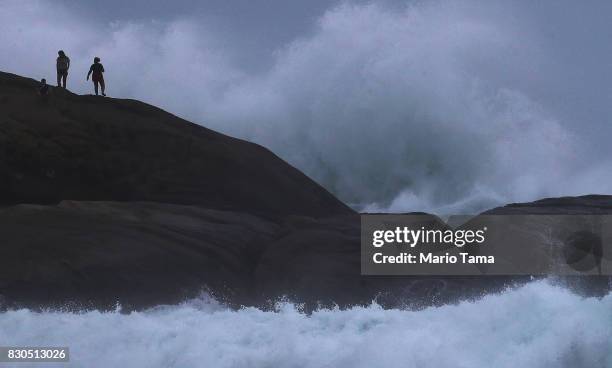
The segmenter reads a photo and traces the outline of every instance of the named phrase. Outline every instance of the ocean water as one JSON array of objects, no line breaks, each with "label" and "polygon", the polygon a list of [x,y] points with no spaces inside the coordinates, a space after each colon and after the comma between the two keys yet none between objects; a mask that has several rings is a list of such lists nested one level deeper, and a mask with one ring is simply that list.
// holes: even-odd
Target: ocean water
[{"label": "ocean water", "polygon": [[376,305],[346,309],[326,309],[307,314],[300,312],[300,308],[290,303],[279,304],[276,311],[264,311],[254,308],[231,310],[206,297],[174,306],[157,307],[146,311],[123,314],[118,311],[105,313],[94,311],[79,313],[49,312],[39,313],[28,310],[11,311],[0,314],[0,345],[70,346],[71,363],[38,364],[18,363],[15,367],[168,367],[398,367],[612,367],[612,294],[602,298],[583,298],[541,280],[498,295],[489,295],[477,301],[413,311],[407,310],[385,310]]}]

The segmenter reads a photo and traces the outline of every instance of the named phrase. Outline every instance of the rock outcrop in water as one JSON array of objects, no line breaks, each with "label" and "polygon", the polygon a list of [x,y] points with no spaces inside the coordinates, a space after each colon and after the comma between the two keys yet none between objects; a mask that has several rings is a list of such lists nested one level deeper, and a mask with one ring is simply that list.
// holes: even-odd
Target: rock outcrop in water
[{"label": "rock outcrop in water", "polygon": [[[524,278],[492,277],[360,277],[360,217],[320,186],[264,148],[211,131],[141,102],[75,95],[55,88],[45,100],[36,94],[34,81],[0,72],[0,227],[0,299],[4,306],[62,306],[112,308],[119,302],[128,309],[176,302],[205,290],[232,304],[262,305],[283,295],[303,302],[346,305],[378,301],[386,305],[408,304],[414,306],[442,303],[501,289],[514,282],[525,282]],[[612,209],[612,197],[593,196],[533,202],[496,209],[491,212],[539,213],[543,211],[603,213]],[[430,220],[446,227],[433,215]]]},{"label": "rock outcrop in water", "polygon": [[584,195],[586,196],[574,197],[548,198],[526,203],[515,203],[500,207],[484,212],[485,215],[519,215],[523,214],[536,215],[608,215],[612,214],[612,196],[608,195]]}]

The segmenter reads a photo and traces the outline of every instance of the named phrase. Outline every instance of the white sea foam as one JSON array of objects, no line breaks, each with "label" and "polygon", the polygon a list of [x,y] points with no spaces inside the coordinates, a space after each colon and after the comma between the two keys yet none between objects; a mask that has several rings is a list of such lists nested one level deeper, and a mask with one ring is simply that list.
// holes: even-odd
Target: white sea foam
[{"label": "white sea foam", "polygon": [[[55,312],[36,313],[28,310],[11,311],[0,314],[0,345],[47,345],[70,346],[71,352],[70,367],[311,367],[485,367],[612,367],[612,295],[601,298],[583,298],[544,282],[535,282],[521,288],[498,295],[491,295],[477,301],[416,311],[398,310],[385,310],[376,305],[340,310],[321,310],[308,315],[301,312],[292,304],[282,304],[276,312],[266,312],[252,307],[235,311],[208,300],[195,300],[179,306],[162,307],[132,314],[90,312],[78,314]],[[29,367],[24,362],[17,367]]]}]

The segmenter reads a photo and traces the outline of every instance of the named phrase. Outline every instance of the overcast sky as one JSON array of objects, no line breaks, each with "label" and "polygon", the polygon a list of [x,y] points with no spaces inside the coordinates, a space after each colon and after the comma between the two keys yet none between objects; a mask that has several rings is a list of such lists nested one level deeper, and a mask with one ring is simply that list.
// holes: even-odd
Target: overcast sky
[{"label": "overcast sky", "polygon": [[470,1],[464,0],[408,1],[393,0],[361,1],[145,0],[0,0],[0,70],[53,80],[56,50],[64,49],[73,61],[68,88],[79,93],[91,93],[92,85],[83,79],[94,55],[102,57],[110,96],[140,99],[217,130],[266,145],[350,203],[400,211],[422,209],[446,211],[480,209],[499,203],[568,194],[612,193],[611,159],[612,113],[612,1]]},{"label": "overcast sky", "polygon": [[338,0],[267,0],[263,1],[243,0],[180,0],[172,1],[150,0],[132,0],[128,1],[116,0],[102,1],[82,0],[57,0],[84,16],[101,24],[116,21],[138,21],[161,20],[170,21],[175,19],[188,18],[195,19],[223,33],[226,41],[234,48],[240,48],[247,56],[243,68],[261,68],[269,63],[275,50],[297,38],[306,35],[314,26],[317,19],[327,10],[337,4]]}]

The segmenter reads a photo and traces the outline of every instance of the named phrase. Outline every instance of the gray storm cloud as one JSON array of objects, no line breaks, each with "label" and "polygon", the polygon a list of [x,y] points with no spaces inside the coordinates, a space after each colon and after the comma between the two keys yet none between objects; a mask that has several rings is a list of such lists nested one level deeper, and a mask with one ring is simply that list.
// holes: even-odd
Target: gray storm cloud
[{"label": "gray storm cloud", "polygon": [[606,155],[595,154],[588,135],[575,128],[579,124],[547,100],[544,85],[563,76],[540,33],[527,22],[515,20],[521,9],[495,2],[435,2],[401,7],[344,4],[326,11],[306,35],[278,48],[270,68],[260,72],[249,72],[240,67],[249,58],[203,21],[189,17],[167,21],[125,21],[99,25],[77,19],[69,10],[44,1],[26,2],[9,1],[0,5],[0,66],[2,70],[53,80],[53,57],[59,48],[65,49],[74,62],[68,84],[75,92],[90,93],[91,86],[83,81],[92,56],[100,55],[107,71],[108,92],[117,97],[139,98],[206,126],[265,145],[358,209],[401,211],[473,212],[504,202],[530,200],[545,196],[612,192]]}]

